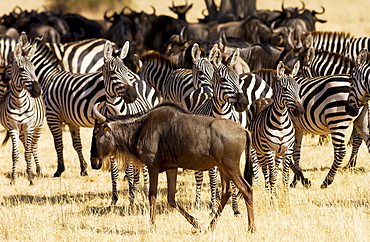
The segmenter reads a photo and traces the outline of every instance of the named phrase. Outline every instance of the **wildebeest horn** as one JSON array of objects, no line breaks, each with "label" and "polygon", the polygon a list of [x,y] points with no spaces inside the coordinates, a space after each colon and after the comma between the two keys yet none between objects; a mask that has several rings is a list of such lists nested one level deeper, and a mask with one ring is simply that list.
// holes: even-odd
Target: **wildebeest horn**
[{"label": "wildebeest horn", "polygon": [[174,2],[174,0],[172,0],[172,7],[175,7]]},{"label": "wildebeest horn", "polygon": [[282,11],[286,10],[284,8],[284,0],[282,2],[281,9],[282,7]]},{"label": "wildebeest horn", "polygon": [[321,5],[322,11],[321,13],[314,11],[316,15],[317,14],[320,15],[325,13],[325,8],[322,6]]},{"label": "wildebeest horn", "polygon": [[207,14],[206,16],[204,12],[206,12],[204,11],[208,9],[203,9],[202,11],[202,15],[205,17],[207,17]]},{"label": "wildebeest horn", "polygon": [[185,29],[186,31],[186,26],[183,26],[180,32],[180,40],[181,44],[184,44],[186,41],[186,37],[185,34],[186,36]]},{"label": "wildebeest horn", "polygon": [[93,107],[93,118],[95,118],[100,124],[105,122],[106,121],[106,117],[100,113],[97,109],[97,108],[100,103],[96,103]]},{"label": "wildebeest horn", "polygon": [[302,6],[302,8],[297,11],[300,11],[305,10],[305,2],[304,4],[303,0],[301,0]]},{"label": "wildebeest horn", "polygon": [[[15,8],[14,6],[13,13],[19,15],[23,12],[23,11],[20,6],[16,6]],[[21,11],[18,13],[16,13],[16,9],[17,10]]]},{"label": "wildebeest horn", "polygon": [[123,8],[120,14],[124,14],[124,12],[127,8],[132,14],[133,11],[130,7],[126,6],[124,7]]},{"label": "wildebeest horn", "polygon": [[104,14],[104,19],[107,21],[112,22],[110,19],[115,15],[113,14],[109,17],[108,18],[107,14],[109,10],[110,9],[107,9]]},{"label": "wildebeest horn", "polygon": [[155,15],[156,11],[154,6],[153,5],[149,5],[152,7],[153,11],[154,12],[150,15]]}]

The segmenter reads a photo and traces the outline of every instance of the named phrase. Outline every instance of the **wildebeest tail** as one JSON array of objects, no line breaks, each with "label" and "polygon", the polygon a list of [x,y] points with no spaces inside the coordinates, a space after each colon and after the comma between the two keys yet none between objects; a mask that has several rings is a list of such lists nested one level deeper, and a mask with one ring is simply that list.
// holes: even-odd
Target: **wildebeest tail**
[{"label": "wildebeest tail", "polygon": [[5,146],[8,141],[10,137],[10,133],[11,132],[7,131],[6,136],[3,141],[2,146]]}]

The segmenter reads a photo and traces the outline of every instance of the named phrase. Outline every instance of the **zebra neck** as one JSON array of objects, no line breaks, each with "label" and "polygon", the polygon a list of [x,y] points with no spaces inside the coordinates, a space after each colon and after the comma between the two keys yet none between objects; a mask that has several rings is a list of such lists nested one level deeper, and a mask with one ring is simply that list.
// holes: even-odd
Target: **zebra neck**
[{"label": "zebra neck", "polygon": [[22,109],[25,105],[23,104],[27,103],[28,100],[32,98],[27,90],[23,89],[24,88],[19,89],[13,86],[11,86],[10,90],[11,94],[9,97],[9,103],[12,107],[18,109]]},{"label": "zebra neck", "polygon": [[229,102],[223,101],[214,97],[212,99],[212,110],[213,116],[217,118],[228,119],[232,119],[233,111],[233,107]]}]

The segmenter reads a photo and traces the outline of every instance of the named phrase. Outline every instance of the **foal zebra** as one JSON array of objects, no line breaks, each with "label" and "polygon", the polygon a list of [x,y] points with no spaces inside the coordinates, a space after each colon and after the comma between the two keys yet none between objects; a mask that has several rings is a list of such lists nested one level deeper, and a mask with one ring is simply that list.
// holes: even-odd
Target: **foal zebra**
[{"label": "foal zebra", "polygon": [[10,64],[11,72],[11,78],[7,92],[0,106],[0,122],[7,131],[7,136],[2,144],[4,145],[10,136],[12,140],[12,157],[13,163],[11,179],[11,184],[15,184],[17,174],[16,169],[17,163],[19,159],[18,140],[18,136],[21,140],[25,149],[25,160],[27,164],[27,173],[31,186],[33,183],[33,174],[31,168],[33,155],[36,165],[36,171],[39,176],[41,173],[41,169],[37,155],[38,143],[41,133],[42,126],[44,122],[45,108],[41,95],[42,91],[35,73],[35,68],[29,59],[35,54],[36,48],[35,43],[25,57],[21,45],[17,44],[14,50],[13,60]]},{"label": "foal zebra", "polygon": [[267,107],[257,114],[251,121],[250,128],[252,139],[252,146],[256,152],[258,160],[262,168],[265,179],[266,188],[273,194],[276,194],[277,166],[278,165],[276,161],[278,157],[282,157],[283,167],[283,178],[285,189],[288,187],[289,173],[289,167],[291,167],[295,173],[301,177],[303,183],[309,183],[308,179],[305,179],[302,172],[299,167],[294,166],[292,159],[295,132],[294,125],[289,113],[288,109],[293,110],[294,115],[298,117],[303,115],[304,110],[302,106],[298,91],[299,87],[293,77],[298,72],[299,66],[299,61],[295,65],[292,75],[285,75],[284,65],[281,61],[277,68],[277,81],[274,82],[273,87],[274,92],[272,97],[273,101],[271,105]]}]

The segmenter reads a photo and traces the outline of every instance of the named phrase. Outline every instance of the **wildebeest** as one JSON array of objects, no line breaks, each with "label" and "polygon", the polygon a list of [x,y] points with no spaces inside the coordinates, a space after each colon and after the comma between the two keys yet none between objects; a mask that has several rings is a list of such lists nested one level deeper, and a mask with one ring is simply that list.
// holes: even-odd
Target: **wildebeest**
[{"label": "wildebeest", "polygon": [[128,157],[137,163],[145,164],[148,168],[150,180],[149,198],[150,208],[150,218],[153,225],[155,224],[155,215],[158,180],[158,173],[166,171],[168,188],[167,200],[170,205],[178,210],[195,228],[200,230],[200,226],[196,218],[187,213],[175,200],[177,172],[177,168],[196,170],[207,170],[217,165],[221,174],[222,186],[222,194],[219,208],[208,228],[213,229],[217,220],[232,192],[230,181],[233,181],[243,196],[247,206],[249,231],[255,231],[253,208],[253,191],[251,185],[250,163],[249,154],[245,154],[248,158],[243,178],[240,171],[239,164],[241,155],[245,147],[250,147],[250,133],[241,126],[230,120],[218,119],[207,116],[197,115],[186,112],[176,104],[170,103],[163,103],[144,114],[133,116],[116,116],[107,118],[102,115],[94,108],[96,123],[94,128],[91,149],[91,165],[93,169],[100,169],[103,160],[112,156],[119,157]]}]

